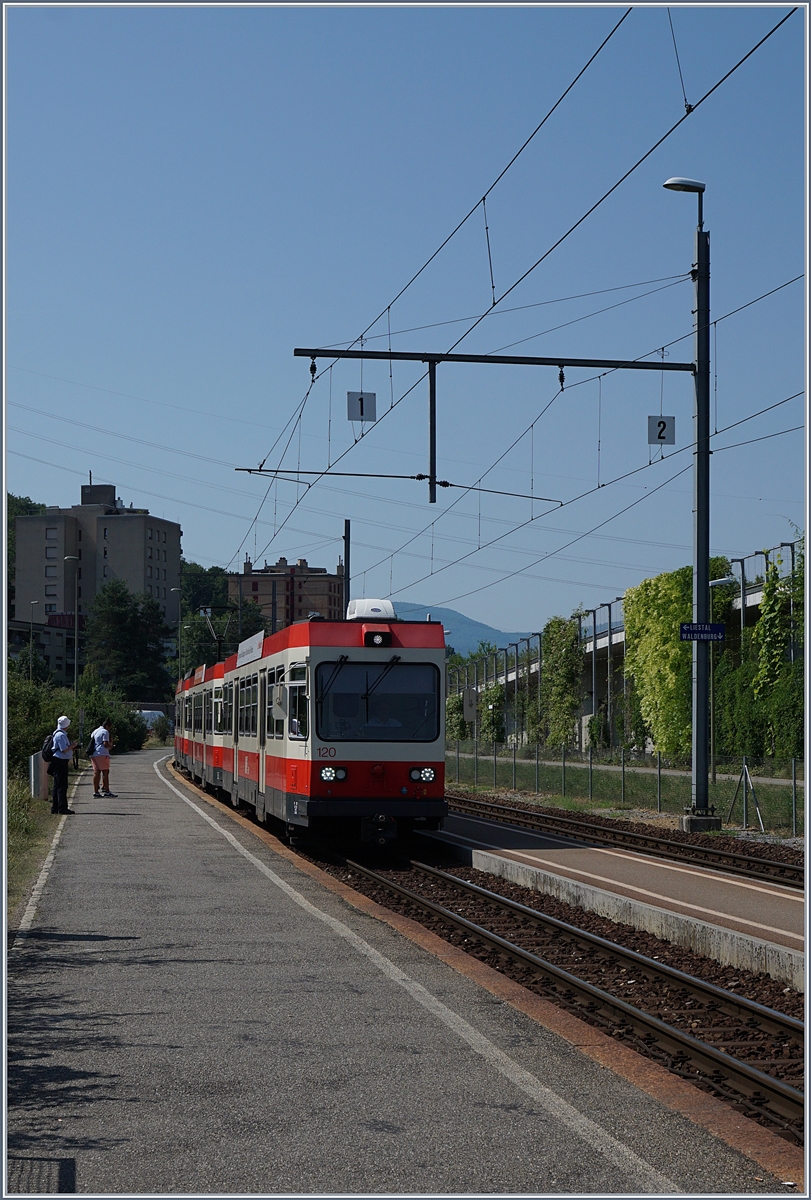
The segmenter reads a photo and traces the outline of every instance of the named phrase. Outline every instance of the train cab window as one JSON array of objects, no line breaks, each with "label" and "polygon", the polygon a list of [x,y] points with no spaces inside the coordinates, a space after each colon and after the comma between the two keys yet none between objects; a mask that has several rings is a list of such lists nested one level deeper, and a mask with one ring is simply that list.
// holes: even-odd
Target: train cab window
[{"label": "train cab window", "polygon": [[432,742],[439,736],[439,701],[440,675],[436,666],[429,663],[403,663],[393,659],[387,663],[336,662],[322,663],[317,667],[315,691],[317,734],[323,741],[345,741]]},{"label": "train cab window", "polygon": [[306,678],[307,674],[306,667],[302,664],[293,664],[289,670],[288,695],[288,737],[298,739],[307,738],[309,729],[308,716],[308,698],[306,693],[307,685]]},{"label": "train cab window", "polygon": [[212,734],[213,722],[213,711],[212,694],[211,690],[207,690],[204,695],[204,730],[207,735]]},{"label": "train cab window", "polygon": [[213,693],[213,731],[217,734],[222,734],[223,730],[223,687],[215,687]]}]

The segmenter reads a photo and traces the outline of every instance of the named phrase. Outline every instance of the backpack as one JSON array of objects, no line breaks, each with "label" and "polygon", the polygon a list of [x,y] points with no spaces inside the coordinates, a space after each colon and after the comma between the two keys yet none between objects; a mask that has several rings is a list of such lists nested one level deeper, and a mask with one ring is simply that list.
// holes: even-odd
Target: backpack
[{"label": "backpack", "polygon": [[44,761],[49,763],[54,759],[53,744],[53,734],[48,734],[44,740],[41,751],[41,756]]},{"label": "backpack", "polygon": [[92,736],[86,748],[85,753],[86,757],[90,758],[94,756],[96,748],[95,744],[95,740]]}]

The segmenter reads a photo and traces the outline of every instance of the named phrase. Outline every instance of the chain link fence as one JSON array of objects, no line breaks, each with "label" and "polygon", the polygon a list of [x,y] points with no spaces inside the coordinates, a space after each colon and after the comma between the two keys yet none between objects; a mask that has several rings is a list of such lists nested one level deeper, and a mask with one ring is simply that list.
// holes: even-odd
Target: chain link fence
[{"label": "chain link fence", "polygon": [[[641,809],[656,813],[680,815],[691,806],[690,760],[626,754],[623,750],[582,752],[565,748],[459,740],[448,744],[446,751],[446,783],[495,791],[515,791],[540,796],[545,803],[575,809]],[[735,828],[760,829],[785,836],[803,836],[804,761],[718,756],[709,783],[709,801],[726,825]]]}]

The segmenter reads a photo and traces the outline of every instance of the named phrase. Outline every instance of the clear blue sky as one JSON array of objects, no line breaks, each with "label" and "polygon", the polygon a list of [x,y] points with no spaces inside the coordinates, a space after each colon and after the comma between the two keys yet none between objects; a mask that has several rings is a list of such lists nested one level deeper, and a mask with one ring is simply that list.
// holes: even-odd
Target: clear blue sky
[{"label": "clear blue sky", "polygon": [[[538,629],[551,615],[612,599],[643,578],[691,562],[691,492],[690,457],[692,386],[690,376],[642,372],[607,374],[569,369],[563,394],[481,482],[485,487],[570,501],[598,483],[607,485],[554,513],[526,499],[444,490],[430,507],[424,482],[327,477],[308,493],[289,482],[272,487],[254,525],[268,482],[233,471],[263,460],[306,394],[310,367],[292,348],[350,342],[378,315],[484,192],[622,16],[625,8],[240,8],[58,6],[7,8],[7,405],[9,490],[51,504],[74,504],[87,477],[116,483],[121,498],[183,524],[185,557],[208,565],[299,556],[334,570],[345,516],[352,519],[354,593],[454,607],[502,629]],[[711,233],[713,319],[805,272],[805,10],[801,8],[463,341],[458,350],[485,354],[519,342],[513,353],[634,359],[691,332],[692,267],[696,198],[662,190],[664,179],[679,174],[706,180],[705,221]],[[635,8],[487,200],[495,295],[500,296],[684,114],[684,102],[666,7]],[[503,455],[557,394],[557,371],[546,367],[439,366],[439,478],[472,485]],[[716,325],[713,423],[720,429],[805,389],[805,279]],[[802,430],[714,454],[712,461],[712,552],[738,556],[788,540],[805,522],[805,434]],[[317,470],[351,446],[337,470],[411,475],[427,470],[427,381],[420,384],[354,446],[345,392],[361,389],[359,364],[340,363],[317,379],[282,464]],[[436,325],[484,313],[491,303],[491,281],[481,208],[391,310],[392,344],[401,350],[447,350],[472,322]],[[788,7],[699,6],[671,9],[687,100],[694,104],[789,11]],[[713,439],[715,449],[805,424],[802,396]],[[363,387],[377,392],[378,416],[420,378],[416,364],[364,367]],[[614,478],[648,463],[647,415],[675,416],[678,457],[613,484]],[[671,360],[692,359],[691,337],[669,348]],[[386,317],[372,331],[371,348],[387,347]],[[266,463],[279,466],[282,441]]]}]

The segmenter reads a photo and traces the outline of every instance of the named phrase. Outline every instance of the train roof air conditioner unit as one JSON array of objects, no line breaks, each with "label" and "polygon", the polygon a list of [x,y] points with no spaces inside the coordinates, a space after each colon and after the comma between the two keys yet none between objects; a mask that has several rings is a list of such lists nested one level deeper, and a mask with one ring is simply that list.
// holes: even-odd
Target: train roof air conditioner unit
[{"label": "train roof air conditioner unit", "polygon": [[349,622],[355,620],[372,621],[391,621],[397,619],[392,602],[387,600],[362,598],[350,600],[347,609],[346,618]]}]

